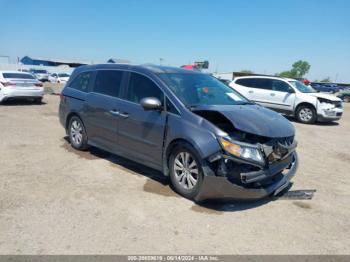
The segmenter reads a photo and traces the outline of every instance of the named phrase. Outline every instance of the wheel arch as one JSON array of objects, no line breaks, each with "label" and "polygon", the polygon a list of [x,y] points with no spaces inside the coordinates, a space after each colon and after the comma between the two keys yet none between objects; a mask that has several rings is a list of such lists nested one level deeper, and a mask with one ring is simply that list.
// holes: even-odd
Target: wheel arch
[{"label": "wheel arch", "polygon": [[187,144],[194,148],[197,152],[200,157],[201,155],[201,153],[198,147],[192,142],[187,139],[183,138],[175,138],[169,143],[168,144],[164,151],[163,158],[163,171],[164,175],[169,176],[169,161],[172,150],[178,145],[182,143]]},{"label": "wheel arch", "polygon": [[317,109],[312,103],[306,102],[302,102],[300,103],[296,106],[296,108],[294,114],[296,115],[298,111],[301,106],[308,106],[314,109],[317,114]]},{"label": "wheel arch", "polygon": [[78,117],[81,121],[84,126],[86,132],[86,130],[84,122],[81,117],[77,112],[71,112],[67,115],[65,123],[65,128],[67,132],[68,128],[71,118],[74,116]]}]

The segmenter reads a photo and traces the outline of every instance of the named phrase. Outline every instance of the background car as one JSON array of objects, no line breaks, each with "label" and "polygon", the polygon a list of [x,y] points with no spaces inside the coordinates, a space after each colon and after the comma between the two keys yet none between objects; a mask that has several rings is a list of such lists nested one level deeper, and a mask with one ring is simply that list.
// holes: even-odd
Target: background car
[{"label": "background car", "polygon": [[225,79],[218,79],[219,81],[227,85],[229,85],[231,82],[231,80]]},{"label": "background car", "polygon": [[338,96],[341,100],[342,98],[342,101],[346,102],[350,102],[350,90],[346,89],[347,90],[343,90],[338,94],[337,98]]},{"label": "background car", "polygon": [[330,83],[324,83],[326,84],[322,84],[327,87],[333,88],[335,92],[338,92],[343,89],[342,87],[337,85],[338,84]]},{"label": "background car", "polygon": [[39,103],[41,102],[44,94],[43,84],[32,75],[33,74],[23,72],[13,71],[0,71],[0,102],[11,99],[15,99],[22,98],[34,100]]},{"label": "background car", "polygon": [[47,70],[43,69],[30,69],[30,73],[34,75],[39,81],[43,82],[47,82],[49,78],[49,72]]},{"label": "background car", "polygon": [[53,83],[66,83],[69,79],[70,75],[67,73],[52,73],[49,77],[49,81]]},{"label": "background car", "polygon": [[318,92],[330,93],[334,93],[336,92],[334,88],[326,86],[321,84],[315,83],[311,83],[311,87]]},{"label": "background car", "polygon": [[330,121],[339,120],[343,113],[342,101],[334,95],[317,93],[311,86],[306,86],[301,82],[294,79],[269,76],[246,76],[244,77],[237,77],[231,82],[230,86],[249,99],[261,105],[287,115],[296,117],[299,122],[310,124],[319,121]]}]

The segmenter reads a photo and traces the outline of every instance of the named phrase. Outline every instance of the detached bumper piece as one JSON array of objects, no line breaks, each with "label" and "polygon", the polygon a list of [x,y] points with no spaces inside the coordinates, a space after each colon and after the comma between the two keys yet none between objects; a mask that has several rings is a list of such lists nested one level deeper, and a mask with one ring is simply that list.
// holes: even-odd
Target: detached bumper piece
[{"label": "detached bumper piece", "polygon": [[200,191],[195,198],[196,201],[202,201],[206,199],[224,199],[224,198],[240,200],[254,200],[261,199],[270,195],[276,195],[286,188],[290,183],[291,178],[295,175],[298,167],[298,158],[295,151],[288,156],[286,158],[271,164],[266,169],[261,169],[244,164],[242,165],[228,159],[224,160],[227,171],[227,175],[214,175],[213,172],[209,172],[204,176],[202,185]]}]

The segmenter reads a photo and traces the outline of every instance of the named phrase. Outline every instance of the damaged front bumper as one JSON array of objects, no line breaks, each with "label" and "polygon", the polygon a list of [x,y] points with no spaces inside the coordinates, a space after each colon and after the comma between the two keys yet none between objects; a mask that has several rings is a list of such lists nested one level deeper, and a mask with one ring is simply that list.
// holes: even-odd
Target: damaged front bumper
[{"label": "damaged front bumper", "polygon": [[[227,175],[219,175],[208,166],[204,167],[204,176],[200,191],[195,198],[196,201],[202,201],[208,199],[221,199],[226,198],[240,200],[254,200],[261,199],[270,195],[276,195],[289,185],[291,179],[296,173],[298,166],[298,159],[297,154],[294,150],[289,156],[282,160],[274,163],[265,168],[259,170],[249,171],[238,168],[235,169],[229,168]],[[226,155],[222,155],[222,156],[227,164],[230,160],[234,164],[235,160]]]}]

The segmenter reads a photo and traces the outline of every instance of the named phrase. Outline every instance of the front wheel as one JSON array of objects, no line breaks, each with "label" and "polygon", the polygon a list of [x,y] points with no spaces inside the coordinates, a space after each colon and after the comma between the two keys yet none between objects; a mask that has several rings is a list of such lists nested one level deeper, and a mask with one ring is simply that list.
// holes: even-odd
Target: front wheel
[{"label": "front wheel", "polygon": [[82,121],[77,116],[73,116],[70,120],[68,128],[68,132],[70,141],[72,147],[78,150],[84,151],[88,148],[86,131]]},{"label": "front wheel", "polygon": [[296,114],[298,121],[307,124],[312,124],[316,122],[316,118],[317,118],[315,109],[310,106],[306,105],[303,105],[299,107]]},{"label": "front wheel", "polygon": [[171,181],[174,188],[179,194],[189,199],[193,199],[198,193],[202,184],[203,178],[203,173],[200,159],[197,153],[193,147],[185,143],[181,143],[175,147],[170,156],[169,162],[170,176]]}]

